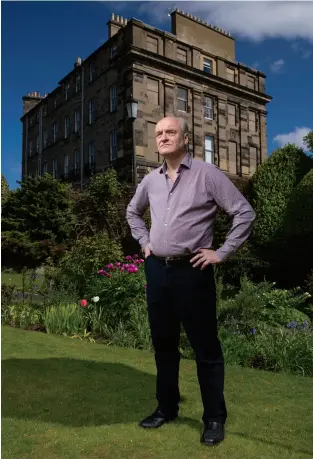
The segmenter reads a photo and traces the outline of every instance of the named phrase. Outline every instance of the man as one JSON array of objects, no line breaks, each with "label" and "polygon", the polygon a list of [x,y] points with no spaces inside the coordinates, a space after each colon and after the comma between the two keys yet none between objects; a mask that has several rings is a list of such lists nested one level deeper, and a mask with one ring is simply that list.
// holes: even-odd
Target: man
[{"label": "man", "polygon": [[[145,268],[147,283],[147,300],[149,320],[157,370],[156,395],[158,403],[157,410],[139,424],[145,428],[156,428],[167,422],[174,420],[178,415],[180,396],[178,384],[180,356],[179,352],[180,324],[184,327],[196,357],[197,372],[204,410],[203,416],[204,428],[200,441],[206,445],[216,445],[224,439],[224,426],[227,415],[224,397],[224,361],[217,330],[216,309],[216,295],[213,266],[224,261],[240,247],[250,234],[255,214],[250,205],[228,178],[215,166],[192,158],[186,151],[188,140],[188,127],[184,120],[167,116],[156,125],[156,139],[158,150],[164,159],[163,165],[145,176],[137,188],[136,192],[127,209],[127,218],[133,237],[138,240],[145,254]],[[233,217],[233,223],[223,246],[216,251],[212,250],[212,227],[218,205]],[[142,216],[150,202],[151,229],[149,234]]]}]

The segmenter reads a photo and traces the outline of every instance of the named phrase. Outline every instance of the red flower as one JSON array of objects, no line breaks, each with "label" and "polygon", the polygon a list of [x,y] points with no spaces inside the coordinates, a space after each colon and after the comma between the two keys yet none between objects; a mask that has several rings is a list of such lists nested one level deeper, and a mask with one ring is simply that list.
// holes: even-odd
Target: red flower
[{"label": "red flower", "polygon": [[89,302],[85,299],[81,299],[83,300],[80,300],[80,303],[81,307],[86,307],[88,303]]},{"label": "red flower", "polygon": [[106,275],[106,277],[110,278],[112,276],[108,273],[104,274]]}]

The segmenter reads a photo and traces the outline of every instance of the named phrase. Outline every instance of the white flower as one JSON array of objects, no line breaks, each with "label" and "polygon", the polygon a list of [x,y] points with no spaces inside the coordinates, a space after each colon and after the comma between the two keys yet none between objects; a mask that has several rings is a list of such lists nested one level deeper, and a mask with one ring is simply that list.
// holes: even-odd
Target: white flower
[{"label": "white flower", "polygon": [[100,298],[98,297],[100,296],[96,296],[91,299],[91,300],[96,303],[98,302]]}]

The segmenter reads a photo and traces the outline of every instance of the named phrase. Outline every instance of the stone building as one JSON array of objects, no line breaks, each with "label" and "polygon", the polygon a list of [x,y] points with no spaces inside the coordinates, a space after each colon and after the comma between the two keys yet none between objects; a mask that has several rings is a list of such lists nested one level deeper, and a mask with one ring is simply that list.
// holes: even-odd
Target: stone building
[{"label": "stone building", "polygon": [[[135,182],[162,162],[156,148],[154,132],[157,121],[165,115],[175,115],[185,118],[190,128],[190,152],[194,157],[213,163],[232,177],[252,175],[258,166],[267,156],[266,121],[267,117],[266,104],[272,99],[265,91],[265,74],[235,60],[235,40],[226,32],[180,10],[171,13],[172,33],[160,30],[134,18],[129,21],[113,14],[108,24],[109,39],[85,60],[78,58],[72,71],[63,78],[52,92],[43,96],[36,92],[23,96],[23,146],[22,175],[48,173],[79,185],[86,182],[91,173],[103,171],[112,165],[116,168],[121,178]],[[138,111],[133,131],[132,121],[127,118],[126,102],[131,95],[138,101]]]}]

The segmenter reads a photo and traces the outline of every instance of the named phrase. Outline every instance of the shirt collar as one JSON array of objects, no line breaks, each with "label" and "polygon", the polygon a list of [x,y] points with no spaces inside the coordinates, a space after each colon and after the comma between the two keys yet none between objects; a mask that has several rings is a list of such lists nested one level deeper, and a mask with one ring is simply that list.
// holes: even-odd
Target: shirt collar
[{"label": "shirt collar", "polygon": [[[190,154],[191,153],[187,153],[184,158],[180,164],[178,171],[180,167],[183,166],[189,169],[191,168],[192,158]],[[159,170],[160,173],[166,173],[167,169],[167,165],[165,160],[163,160],[163,163]]]}]

